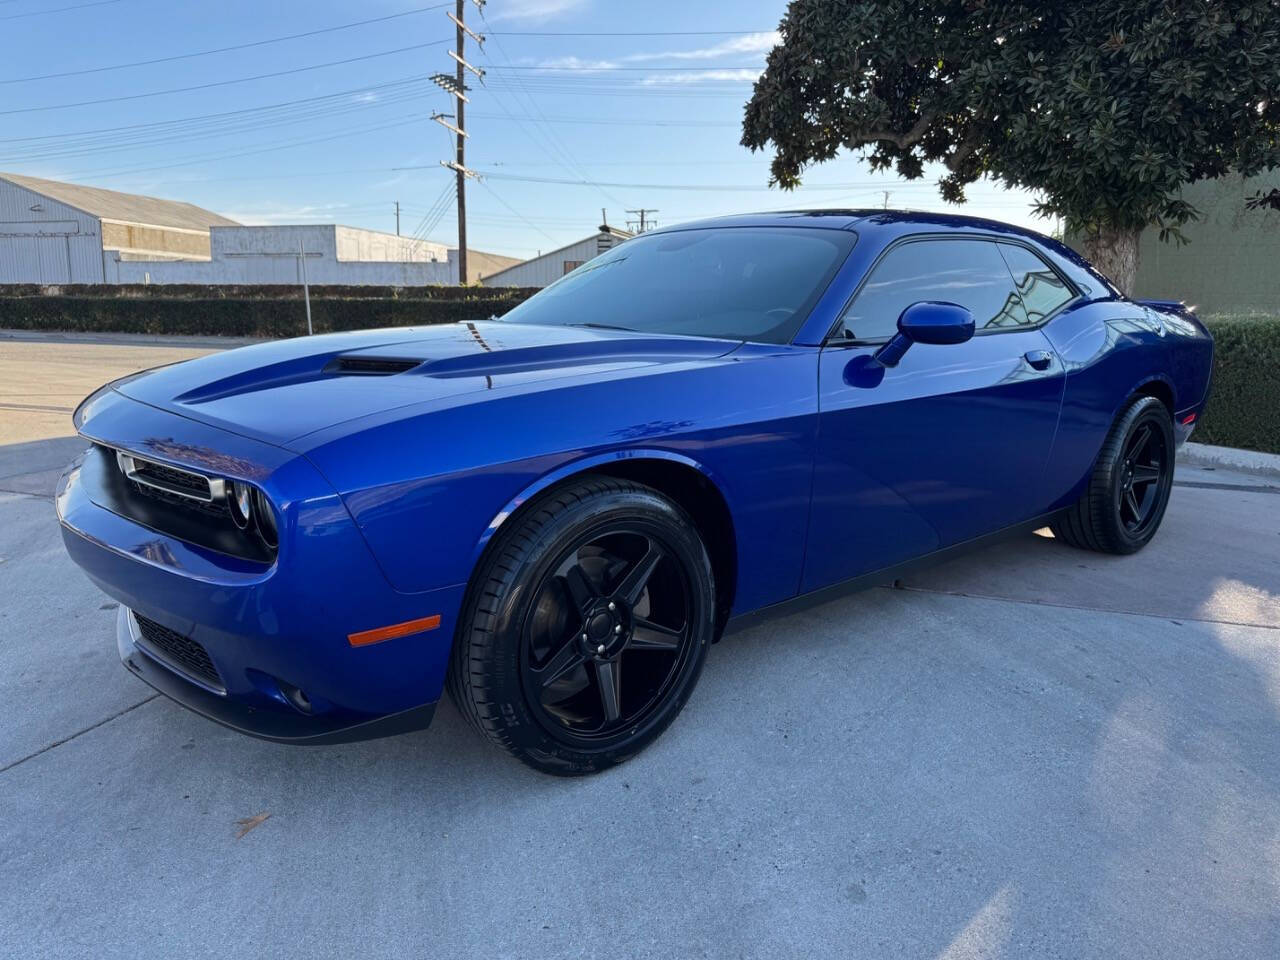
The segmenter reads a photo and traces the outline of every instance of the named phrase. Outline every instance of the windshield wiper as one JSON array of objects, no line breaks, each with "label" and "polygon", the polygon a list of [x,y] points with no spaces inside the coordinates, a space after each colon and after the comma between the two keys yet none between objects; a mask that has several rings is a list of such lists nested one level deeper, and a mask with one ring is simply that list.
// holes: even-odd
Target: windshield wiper
[{"label": "windshield wiper", "polygon": [[567,326],[630,332],[638,332],[633,329],[622,326],[598,323],[596,322],[583,322],[581,323],[567,324]]}]

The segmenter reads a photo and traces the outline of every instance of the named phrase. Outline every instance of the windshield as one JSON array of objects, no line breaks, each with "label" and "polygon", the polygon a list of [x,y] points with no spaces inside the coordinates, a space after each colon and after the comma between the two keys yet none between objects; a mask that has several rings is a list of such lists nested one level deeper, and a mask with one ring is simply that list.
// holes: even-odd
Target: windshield
[{"label": "windshield", "polygon": [[551,325],[591,325],[649,333],[687,335],[775,343],[789,342],[852,248],[857,235],[832,229],[727,227],[665,233],[631,239],[574,270],[502,317],[505,322]]}]

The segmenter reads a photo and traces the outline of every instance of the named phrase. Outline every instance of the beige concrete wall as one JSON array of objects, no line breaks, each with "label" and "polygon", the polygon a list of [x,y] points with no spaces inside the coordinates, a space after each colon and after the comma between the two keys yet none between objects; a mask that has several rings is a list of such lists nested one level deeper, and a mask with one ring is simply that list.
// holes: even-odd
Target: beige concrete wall
[{"label": "beige concrete wall", "polygon": [[189,256],[196,259],[208,259],[210,255],[210,236],[208,232],[196,231],[102,220],[102,249],[126,251],[132,253],[152,253]]},{"label": "beige concrete wall", "polygon": [[1190,242],[1181,246],[1160,242],[1158,228],[1146,229],[1140,241],[1140,259],[1134,292],[1137,298],[1183,299],[1204,313],[1257,311],[1280,314],[1280,211],[1247,211],[1245,202],[1258,192],[1280,187],[1280,170],[1247,181],[1237,177],[1194,184],[1184,188],[1183,197],[1201,212],[1203,218],[1182,228]]}]

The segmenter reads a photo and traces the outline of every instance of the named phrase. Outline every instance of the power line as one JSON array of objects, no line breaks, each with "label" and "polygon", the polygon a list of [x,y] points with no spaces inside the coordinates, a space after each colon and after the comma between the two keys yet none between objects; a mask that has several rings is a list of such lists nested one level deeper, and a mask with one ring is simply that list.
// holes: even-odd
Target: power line
[{"label": "power line", "polygon": [[[625,126],[682,127],[702,128],[711,127],[740,128],[741,124],[736,121],[672,120],[646,119],[555,117],[540,117],[543,123],[594,125]],[[473,112],[470,116],[485,119],[502,119],[501,115]],[[515,119],[508,113],[508,117]]]},{"label": "power line", "polygon": [[53,14],[106,5],[122,2],[122,0],[94,0],[94,2],[85,3],[52,9],[31,11],[0,17],[0,21],[4,21]]},{"label": "power line", "polygon": [[0,84],[9,84],[84,75],[185,60],[316,36],[371,24],[384,22],[446,7],[447,2],[397,13],[289,35],[189,53],[132,62],[17,78],[0,79]]},{"label": "power line", "polygon": [[357,113],[372,113],[409,102],[420,101],[431,95],[427,92],[406,91],[374,102],[328,102],[289,112],[273,111],[258,115],[235,118],[202,126],[178,124],[144,133],[113,137],[105,135],[74,139],[59,143],[30,144],[4,156],[2,163],[22,162],[113,154],[175,143],[184,144],[241,135],[267,128],[273,129],[320,121],[328,122],[337,117]]},{"label": "power line", "polygon": [[[585,170],[582,166],[577,164],[573,154],[565,147],[552,128],[546,126],[544,131],[547,141],[552,147],[551,155],[559,154],[559,158],[565,161],[563,165],[565,170],[590,182]],[[523,93],[530,108],[545,123],[545,115],[525,84],[525,79],[517,72],[513,77]],[[512,65],[512,61],[500,39],[495,38],[494,42],[508,66]],[[597,187],[598,191],[608,200],[620,206],[626,205],[602,187]],[[482,5],[480,16],[484,17]],[[520,103],[517,96],[515,102]]]},{"label": "power line", "polygon": [[99,134],[109,134],[161,127],[183,123],[194,123],[225,118],[298,105],[316,103],[346,96],[369,94],[399,86],[417,83],[427,79],[428,75],[420,74],[378,84],[348,89],[332,93],[221,112],[156,121],[46,135],[22,137],[0,138],[0,143],[11,143],[53,140]]},{"label": "power line", "polygon": [[349,136],[374,132],[420,122],[422,114],[414,113],[405,117],[381,124],[348,130],[334,135],[262,145],[257,148],[240,152],[217,155],[206,154],[182,160],[178,162],[147,167],[136,167],[123,170],[80,173],[61,178],[71,181],[119,176],[132,173],[151,172],[221,160],[235,159],[289,148],[342,139]]},{"label": "power line", "polygon": [[749,35],[772,32],[768,30],[705,30],[703,31],[529,31],[489,31],[488,36],[565,37],[652,37]]},{"label": "power line", "polygon": [[537,226],[511,205],[503,198],[488,184],[482,179],[480,182],[483,187],[507,209],[526,225],[541,234],[546,238],[553,243],[558,242],[540,227]]},{"label": "power line", "polygon": [[37,112],[142,99],[171,94],[195,91],[296,74],[329,67],[365,61],[447,43],[447,40],[437,40],[370,54],[253,76],[213,82],[185,87],[114,97],[36,107],[19,108],[0,111],[0,115],[7,115]]},{"label": "power line", "polygon": [[[622,189],[664,190],[687,191],[727,191],[731,192],[758,191],[767,188],[760,184],[749,185],[717,184],[669,184],[635,183],[577,180],[525,176],[503,173],[493,172],[486,175],[489,179],[571,186],[612,187]],[[866,185],[855,183],[805,185],[806,190],[845,190],[861,188]],[[423,167],[413,166],[394,168],[398,170],[430,169]]]},{"label": "power line", "polygon": [[583,64],[579,65],[517,65],[497,66],[492,68],[499,71],[562,72],[610,73],[620,71],[651,72],[682,72],[687,73],[729,71],[762,71],[763,67],[755,64],[742,66],[643,66],[598,65]]}]

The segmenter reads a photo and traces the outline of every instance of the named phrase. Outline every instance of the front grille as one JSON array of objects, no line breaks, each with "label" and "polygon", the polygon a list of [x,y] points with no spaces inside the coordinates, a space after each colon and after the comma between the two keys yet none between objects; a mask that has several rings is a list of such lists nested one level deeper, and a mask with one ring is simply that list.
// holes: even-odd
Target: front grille
[{"label": "front grille", "polygon": [[203,500],[211,499],[210,486],[207,478],[197,474],[172,468],[153,461],[135,459],[135,476],[141,483],[149,480],[158,482],[168,489],[187,491]]},{"label": "front grille", "polygon": [[207,501],[200,499],[194,499],[148,483],[141,482],[135,477],[130,477],[129,480],[134,490],[145,496],[168,503],[180,509],[193,511],[230,522],[229,506],[226,501]]},{"label": "front grille", "polygon": [[205,649],[195,640],[167,628],[162,625],[139,614],[134,613],[141,637],[155,653],[181,671],[219,690],[223,689],[222,681]]}]

